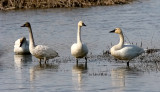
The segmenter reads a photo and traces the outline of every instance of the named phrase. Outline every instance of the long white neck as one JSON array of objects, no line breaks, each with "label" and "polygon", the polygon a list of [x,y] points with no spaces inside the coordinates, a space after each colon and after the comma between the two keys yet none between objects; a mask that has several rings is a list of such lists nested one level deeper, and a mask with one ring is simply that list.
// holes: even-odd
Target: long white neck
[{"label": "long white neck", "polygon": [[35,47],[35,44],[32,31],[31,27],[27,27],[29,28],[29,48],[31,48]]},{"label": "long white neck", "polygon": [[81,43],[81,28],[82,27],[78,26],[77,39],[77,43]]},{"label": "long white neck", "polygon": [[118,44],[116,46],[117,51],[118,50],[122,48],[123,48],[124,42],[124,37],[122,32],[120,35],[119,33],[120,40]]}]

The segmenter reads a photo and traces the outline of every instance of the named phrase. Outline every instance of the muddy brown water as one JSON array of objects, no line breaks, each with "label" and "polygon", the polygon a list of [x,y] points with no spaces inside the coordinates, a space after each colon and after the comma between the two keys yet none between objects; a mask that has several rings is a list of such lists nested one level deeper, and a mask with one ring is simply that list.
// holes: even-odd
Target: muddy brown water
[{"label": "muddy brown water", "polygon": [[[1,50],[0,59],[0,90],[4,92],[160,92],[160,74],[159,53],[150,55],[144,55],[143,60],[140,58],[135,59],[130,62],[130,68],[126,68],[126,63],[121,61],[117,61],[113,59],[113,57],[107,55],[103,56],[103,52],[107,50],[111,47],[111,44],[117,44],[119,40],[118,35],[108,33],[112,30],[117,27],[121,27],[125,35],[126,41],[132,43],[136,44],[140,46],[142,41],[142,48],[160,48],[160,29],[160,14],[159,10],[160,0],[144,0],[136,2],[127,5],[105,6],[99,6],[95,7],[66,9],[65,8],[59,9],[50,9],[28,10],[4,11],[0,11],[0,52]],[[46,64],[39,65],[38,60],[30,55],[20,56],[22,55],[14,55],[13,51],[14,41],[23,36],[28,37],[28,28],[21,28],[20,26],[26,22],[27,20],[31,23],[36,44],[44,44],[49,46],[56,50],[59,53],[60,57],[51,60]],[[84,66],[84,59],[79,60],[80,64],[76,67],[75,59],[71,56],[70,51],[70,46],[75,42],[76,42],[77,24],[79,20],[83,20],[87,26],[82,28],[82,41],[87,44],[89,49],[89,53],[88,64]]]}]

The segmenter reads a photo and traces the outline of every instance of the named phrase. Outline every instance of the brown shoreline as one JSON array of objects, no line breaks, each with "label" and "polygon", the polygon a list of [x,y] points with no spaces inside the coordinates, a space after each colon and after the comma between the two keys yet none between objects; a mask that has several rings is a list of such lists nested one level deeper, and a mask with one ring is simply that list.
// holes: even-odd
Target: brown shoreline
[{"label": "brown shoreline", "polygon": [[105,6],[109,5],[122,4],[127,4],[133,1],[136,1],[134,0],[1,0],[0,3],[0,10],[7,10],[22,9],[32,9],[37,8],[35,9],[40,8],[65,8],[80,7],[95,6]]}]

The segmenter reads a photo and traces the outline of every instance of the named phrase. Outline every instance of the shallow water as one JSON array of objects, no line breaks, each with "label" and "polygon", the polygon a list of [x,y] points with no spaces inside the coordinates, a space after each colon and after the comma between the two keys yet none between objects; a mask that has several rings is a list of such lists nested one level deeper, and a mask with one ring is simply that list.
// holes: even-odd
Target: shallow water
[{"label": "shallow water", "polygon": [[[160,33],[159,29],[160,27],[160,14],[159,10],[160,0],[143,0],[126,5],[106,6],[89,7],[87,8],[61,9],[51,9],[29,10],[4,11],[0,11],[0,57],[0,82],[0,90],[4,92],[29,92],[27,91],[36,92],[56,92],[54,91],[63,92],[103,92],[149,92],[159,92],[160,78],[160,65],[158,61],[159,59],[159,55],[151,55],[147,56],[142,60],[139,58],[131,61],[130,68],[126,68],[126,63],[119,61],[115,61],[112,57],[108,56],[102,56],[103,52],[107,50],[111,47],[111,44],[117,44],[119,40],[118,36],[115,34],[111,34],[108,32],[112,30],[117,27],[122,28],[126,38],[126,42],[134,43],[134,44],[140,45],[142,41],[142,48],[155,48],[159,49],[160,43],[159,35]],[[14,55],[13,51],[14,41],[23,36],[28,37],[28,28],[21,28],[20,26],[26,22],[27,20],[31,23],[36,44],[44,44],[49,46],[55,49],[59,53],[60,57],[49,61],[49,63],[45,65],[46,64],[39,65],[38,60],[30,55],[23,56],[19,55]],[[87,44],[89,51],[88,65],[86,66],[84,63],[84,59],[81,59],[79,66],[76,66],[75,59],[71,56],[70,51],[70,47],[76,40],[77,24],[79,20],[83,20],[87,26],[82,28],[82,38],[83,42]]]}]

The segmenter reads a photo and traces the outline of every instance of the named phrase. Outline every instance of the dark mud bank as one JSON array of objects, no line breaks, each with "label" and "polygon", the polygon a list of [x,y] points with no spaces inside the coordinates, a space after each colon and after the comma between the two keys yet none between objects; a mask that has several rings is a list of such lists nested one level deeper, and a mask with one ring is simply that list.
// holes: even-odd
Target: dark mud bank
[{"label": "dark mud bank", "polygon": [[127,4],[133,1],[136,1],[134,0],[0,0],[0,10],[7,10],[20,9],[41,8],[63,8],[82,7],[93,6],[97,6],[104,5],[102,6],[108,5],[123,4]]}]

